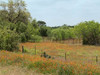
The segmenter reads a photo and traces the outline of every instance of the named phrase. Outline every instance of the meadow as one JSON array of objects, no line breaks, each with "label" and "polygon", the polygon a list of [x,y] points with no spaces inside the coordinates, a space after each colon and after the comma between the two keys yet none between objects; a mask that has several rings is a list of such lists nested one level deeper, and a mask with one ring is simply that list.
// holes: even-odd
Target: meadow
[{"label": "meadow", "polygon": [[[71,61],[85,63],[87,63],[99,65],[100,61],[100,57],[99,59],[100,55],[100,46],[93,46],[89,45],[91,46],[87,45],[74,45],[72,44],[68,45],[70,44],[65,44],[50,42],[46,42],[42,43],[21,43],[20,48],[21,51],[21,46],[24,46],[28,53],[33,54],[35,54],[35,46],[36,48],[37,54],[39,55],[44,52],[45,52],[52,57],[54,57],[56,59],[60,60],[65,61],[65,52],[66,54],[66,61],[69,61],[67,62]],[[97,63],[96,61],[96,56],[98,59]]]},{"label": "meadow", "polygon": [[[54,42],[50,42],[32,43],[28,42],[26,43],[22,43],[18,46],[20,46],[20,52],[15,52],[3,51],[5,50],[0,51],[0,67],[1,65],[0,73],[1,75],[5,75],[9,74],[9,75],[13,74],[11,70],[14,70],[14,74],[25,75],[43,75],[41,74],[50,75],[100,75],[100,47],[98,46],[80,45],[75,45],[69,44],[71,45],[59,43]],[[50,59],[48,58],[41,57],[41,55],[43,52],[47,52],[45,53],[52,57]],[[25,53],[22,53],[22,46],[24,46]],[[65,57],[65,52],[66,54],[66,60]],[[98,55],[98,59],[96,59],[97,57]]]},{"label": "meadow", "polygon": [[[42,66],[43,70],[40,67],[40,66],[37,67],[41,69],[39,70],[42,70],[41,72],[46,73],[55,73],[57,74],[59,73],[59,75],[64,75],[62,70],[61,71],[62,65],[65,72],[64,71],[65,75],[66,73],[70,75],[98,75],[100,74],[99,70],[100,72],[100,46],[85,45],[65,44],[53,42],[46,42],[36,43],[32,43],[26,42],[28,43],[21,43],[20,46],[20,51],[22,50],[22,46],[24,46],[24,48],[26,51],[25,55],[26,54],[35,55],[40,57],[43,52],[45,52],[53,58],[54,59],[41,58],[43,59],[42,63],[45,63]],[[52,72],[50,69],[50,68],[54,69]],[[56,72],[60,70],[60,74],[59,72],[58,73],[56,73]],[[49,64],[54,63],[51,65]],[[40,62],[37,63],[40,64]],[[52,65],[55,64],[57,65]],[[65,55],[66,52],[66,56]],[[66,59],[64,58],[66,57]]]}]

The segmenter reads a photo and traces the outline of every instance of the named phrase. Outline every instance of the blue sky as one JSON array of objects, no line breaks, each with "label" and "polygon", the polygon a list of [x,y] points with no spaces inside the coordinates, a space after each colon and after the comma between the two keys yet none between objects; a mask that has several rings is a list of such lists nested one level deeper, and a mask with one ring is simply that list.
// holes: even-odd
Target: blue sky
[{"label": "blue sky", "polygon": [[57,26],[65,24],[71,25],[75,25],[80,22],[85,21],[94,20],[100,22],[100,0],[25,0],[26,4],[27,4],[27,8],[31,13],[31,15],[32,17],[37,19],[38,20],[42,20],[46,21],[47,25],[50,26]]},{"label": "blue sky", "polygon": [[100,22],[100,0],[23,0],[26,2],[28,11],[31,13],[32,18],[36,18],[38,20],[42,20],[46,22],[48,26],[59,26],[64,24],[71,25],[75,25],[83,21],[95,20],[96,21]]}]

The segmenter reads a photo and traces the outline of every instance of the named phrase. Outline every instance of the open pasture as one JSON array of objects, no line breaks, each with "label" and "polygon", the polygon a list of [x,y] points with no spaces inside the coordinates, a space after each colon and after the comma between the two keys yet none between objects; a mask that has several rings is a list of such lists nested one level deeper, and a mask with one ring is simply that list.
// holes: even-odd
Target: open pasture
[{"label": "open pasture", "polygon": [[44,43],[21,43],[20,45],[20,49],[21,51],[21,47],[24,46],[24,47],[27,51],[28,52],[31,54],[36,54],[34,53],[35,51],[35,47],[36,49],[37,55],[41,55],[41,53],[45,52],[52,57],[53,57],[58,60],[65,61],[65,52],[66,54],[66,61],[70,62],[71,61],[77,62],[80,63],[84,63],[82,64],[87,63],[97,65],[99,65],[100,67],[99,63],[100,65],[100,48],[99,46],[95,46],[83,45],[72,45],[57,43],[46,42]]},{"label": "open pasture", "polygon": [[[18,74],[28,74],[30,75],[30,73],[32,74],[39,75],[37,74],[42,75],[42,74],[51,75],[67,75],[65,74],[74,75],[100,75],[100,47],[98,46],[90,46],[76,45],[72,45],[57,43],[50,42],[32,43],[26,42],[28,43],[21,43],[20,46],[20,50],[22,50],[22,46],[23,46],[25,51],[24,53],[20,52],[14,52],[4,51],[0,51],[0,65],[2,69],[2,66],[6,67],[0,71],[0,73],[5,75],[9,73],[12,70],[9,70],[7,72],[6,68],[8,69],[8,67],[12,66],[16,67],[14,69],[15,72],[13,73],[17,74],[16,72],[20,70],[23,70]],[[42,57],[41,58],[41,54],[44,52],[46,52],[47,55],[51,56],[51,59],[46,58]],[[66,54],[66,61],[65,58],[65,52]],[[23,71],[28,70],[25,72]],[[18,70],[15,69],[17,68]]]}]

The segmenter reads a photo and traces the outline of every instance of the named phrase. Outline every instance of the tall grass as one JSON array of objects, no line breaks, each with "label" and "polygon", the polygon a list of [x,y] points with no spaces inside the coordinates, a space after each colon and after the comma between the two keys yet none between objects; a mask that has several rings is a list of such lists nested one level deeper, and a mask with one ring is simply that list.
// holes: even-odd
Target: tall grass
[{"label": "tall grass", "polygon": [[88,64],[81,64],[73,62],[63,62],[55,60],[50,59],[42,58],[39,56],[34,55],[34,56],[26,54],[16,53],[9,52],[5,51],[0,51],[0,64],[5,65],[3,66],[10,65],[19,66],[23,67],[27,67],[28,69],[32,69],[38,71],[36,72],[40,72],[46,74],[48,73],[58,75],[100,75],[100,71],[99,73],[100,70],[97,66]]}]

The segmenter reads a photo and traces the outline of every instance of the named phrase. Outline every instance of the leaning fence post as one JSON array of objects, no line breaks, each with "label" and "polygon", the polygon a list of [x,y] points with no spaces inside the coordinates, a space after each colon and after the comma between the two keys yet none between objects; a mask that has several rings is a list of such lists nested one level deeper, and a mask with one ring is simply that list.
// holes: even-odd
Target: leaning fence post
[{"label": "leaning fence post", "polygon": [[65,61],[66,59],[66,52],[65,54]]},{"label": "leaning fence post", "polygon": [[96,56],[96,62],[98,62],[98,56]]},{"label": "leaning fence post", "polygon": [[24,53],[24,46],[22,46],[22,53]]}]

